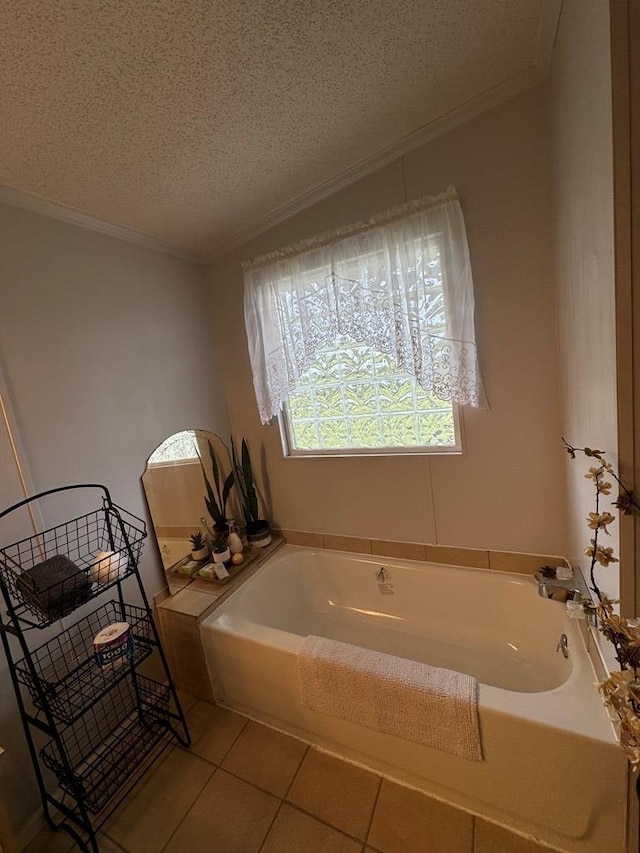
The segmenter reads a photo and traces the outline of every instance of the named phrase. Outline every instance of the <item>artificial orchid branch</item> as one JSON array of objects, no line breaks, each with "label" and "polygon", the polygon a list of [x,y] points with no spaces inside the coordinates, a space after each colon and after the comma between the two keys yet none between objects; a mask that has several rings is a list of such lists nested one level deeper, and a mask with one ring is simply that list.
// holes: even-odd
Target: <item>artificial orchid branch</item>
[{"label": "artificial orchid branch", "polygon": [[590,575],[591,587],[597,598],[596,608],[591,604],[599,618],[599,629],[614,646],[616,658],[623,669],[619,672],[612,672],[599,688],[606,705],[616,715],[620,727],[621,743],[634,770],[640,770],[640,624],[635,620],[631,620],[614,613],[614,602],[601,592],[595,580],[595,569],[596,563],[606,567],[618,561],[611,547],[605,547],[598,542],[600,532],[609,535],[608,526],[616,520],[609,511],[601,512],[600,501],[602,496],[610,495],[612,486],[605,478],[609,475],[616,481],[620,490],[617,498],[611,505],[628,515],[640,509],[640,505],[631,490],[626,487],[605,458],[605,451],[586,447],[582,448],[574,447],[563,438],[565,448],[573,460],[580,453],[597,461],[599,465],[590,468],[585,477],[593,481],[596,490],[595,503],[595,512],[590,512],[586,519],[590,530],[594,531],[590,544],[585,550],[585,555],[590,557]]}]

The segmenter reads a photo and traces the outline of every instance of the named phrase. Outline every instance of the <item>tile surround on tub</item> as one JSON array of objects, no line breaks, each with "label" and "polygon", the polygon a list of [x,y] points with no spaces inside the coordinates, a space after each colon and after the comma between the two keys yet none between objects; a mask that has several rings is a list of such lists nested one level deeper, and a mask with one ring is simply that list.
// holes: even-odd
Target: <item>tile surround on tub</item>
[{"label": "tile surround on tub", "polygon": [[489,551],[489,568],[500,571],[508,571],[526,574],[532,574],[539,569],[541,565],[548,564],[552,566],[564,565],[566,561],[563,557],[546,555],[514,553],[510,552]]},{"label": "tile surround on tub", "polygon": [[428,561],[465,567],[489,569],[489,552],[480,549],[463,548],[448,546],[431,545],[427,544],[426,549]]},{"label": "tile surround on tub", "polygon": [[328,534],[323,534],[324,546],[325,549],[337,550],[365,554],[371,554],[371,540],[364,538],[338,535]]},{"label": "tile surround on tub", "polygon": [[298,545],[307,547],[320,548],[320,549],[324,547],[323,536],[322,534],[302,531],[282,531],[283,538],[290,544]]},{"label": "tile surround on tub", "polygon": [[327,549],[403,559],[422,561],[472,568],[520,573],[529,575],[545,564],[555,565],[568,564],[566,558],[555,555],[533,554],[479,549],[400,541],[372,539],[331,534],[283,529],[279,532],[287,543],[320,549]]},{"label": "tile surround on tub", "polygon": [[395,542],[383,540],[371,540],[371,554],[376,555],[421,561],[426,561],[427,557],[427,549],[425,545],[420,543],[406,542]]}]

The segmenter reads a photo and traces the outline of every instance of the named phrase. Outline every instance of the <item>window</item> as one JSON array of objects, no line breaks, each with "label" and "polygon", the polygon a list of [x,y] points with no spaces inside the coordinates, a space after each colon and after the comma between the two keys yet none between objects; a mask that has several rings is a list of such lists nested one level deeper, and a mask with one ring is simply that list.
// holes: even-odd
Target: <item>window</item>
[{"label": "window", "polygon": [[156,448],[149,458],[148,465],[168,465],[174,463],[180,463],[186,461],[194,461],[199,459],[195,431],[191,430],[187,430],[172,435]]},{"label": "window", "polygon": [[278,416],[283,430],[285,453],[292,455],[398,452],[459,452],[458,405],[486,406],[475,346],[473,283],[461,210],[453,188],[440,196],[412,203],[371,220],[245,264],[245,320],[257,402],[263,424]]},{"label": "window", "polygon": [[319,351],[311,368],[303,377],[285,405],[280,423],[284,438],[285,452],[289,455],[332,455],[334,451],[359,453],[428,451],[435,452],[455,452],[460,450],[456,408],[451,402],[443,401],[424,391],[413,377],[399,371],[391,358],[374,350],[371,346],[361,345],[342,337],[336,346]]},{"label": "window", "polygon": [[288,453],[292,455],[312,455],[316,452],[349,451],[367,452],[424,450],[452,452],[460,449],[455,406],[424,391],[413,377],[401,372],[389,356],[375,351],[374,347],[358,344],[342,336],[336,346],[319,351],[312,366],[301,379],[285,406],[281,423]]}]

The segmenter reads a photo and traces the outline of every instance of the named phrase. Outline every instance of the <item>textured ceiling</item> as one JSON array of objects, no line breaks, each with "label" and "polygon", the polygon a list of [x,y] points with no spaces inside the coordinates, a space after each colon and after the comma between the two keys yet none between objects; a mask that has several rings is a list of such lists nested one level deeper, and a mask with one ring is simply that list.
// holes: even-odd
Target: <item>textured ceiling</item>
[{"label": "textured ceiling", "polygon": [[0,183],[197,252],[211,254],[288,204],[411,134],[537,67],[550,52],[560,0],[126,0],[0,0]]}]

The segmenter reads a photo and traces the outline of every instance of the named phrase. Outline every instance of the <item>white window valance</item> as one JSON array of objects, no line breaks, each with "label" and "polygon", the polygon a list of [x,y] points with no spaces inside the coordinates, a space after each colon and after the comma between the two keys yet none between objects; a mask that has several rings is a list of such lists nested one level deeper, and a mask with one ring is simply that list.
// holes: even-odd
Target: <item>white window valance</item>
[{"label": "white window valance", "polygon": [[450,187],[444,194],[409,203],[369,220],[244,263],[245,318],[254,385],[261,421],[265,424],[278,414],[302,375],[309,369],[317,350],[331,345],[339,335],[346,335],[390,356],[427,391],[441,399],[480,408],[487,407],[478,362],[474,326],[474,293],[464,221],[456,190]]}]

